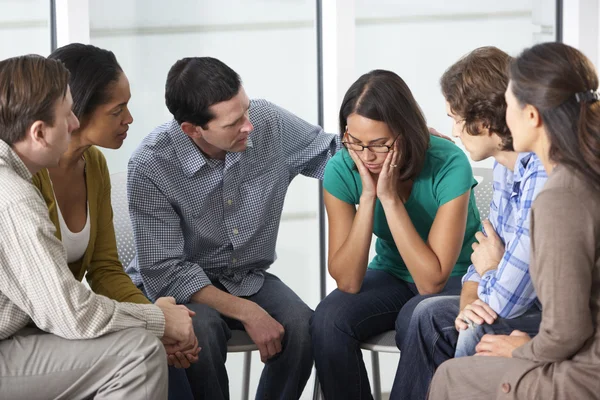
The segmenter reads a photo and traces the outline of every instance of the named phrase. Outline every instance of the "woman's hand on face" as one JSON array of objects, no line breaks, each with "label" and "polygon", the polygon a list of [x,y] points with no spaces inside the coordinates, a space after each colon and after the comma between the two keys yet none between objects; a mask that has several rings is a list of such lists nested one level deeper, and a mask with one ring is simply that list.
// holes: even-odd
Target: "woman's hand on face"
[{"label": "woman's hand on face", "polygon": [[382,167],[377,183],[377,196],[382,203],[399,199],[398,188],[398,170],[397,166],[399,155],[397,141],[393,149],[388,153]]},{"label": "woman's hand on face", "polygon": [[377,195],[377,183],[371,174],[358,155],[354,150],[348,150],[351,157],[355,163],[360,175],[362,183],[362,192],[361,196],[365,196],[370,199],[375,199]]}]

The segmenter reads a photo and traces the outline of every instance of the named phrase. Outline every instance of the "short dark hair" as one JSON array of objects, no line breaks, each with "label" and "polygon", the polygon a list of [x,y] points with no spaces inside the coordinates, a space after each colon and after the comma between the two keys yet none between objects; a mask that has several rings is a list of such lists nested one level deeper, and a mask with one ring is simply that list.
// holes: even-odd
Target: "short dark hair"
[{"label": "short dark hair", "polygon": [[508,68],[512,58],[507,53],[493,46],[476,48],[446,70],[440,81],[443,95],[450,106],[451,111],[457,116],[464,119],[466,132],[471,135],[479,135],[481,127],[487,128],[490,132],[499,136],[502,142],[502,150],[513,150],[511,133],[506,123],[506,107],[505,94],[508,84]]},{"label": "short dark hair", "polygon": [[385,122],[396,138],[402,156],[399,161],[399,181],[414,179],[420,172],[423,166],[430,141],[430,136],[424,115],[405,82],[396,74],[390,71],[382,70],[374,70],[361,76],[348,90],[343,100],[339,115],[339,124],[342,138],[346,129],[348,115],[355,113],[373,120]]},{"label": "short dark hair", "polygon": [[538,110],[550,141],[549,158],[556,163],[563,164],[577,171],[598,189],[600,189],[600,101],[593,99],[578,101],[576,94],[598,90],[599,81],[595,67],[589,59],[577,49],[562,43],[541,43],[525,50],[511,63],[510,70],[511,89],[521,106],[532,105]]},{"label": "short dark hair", "polygon": [[179,124],[186,122],[203,127],[215,117],[209,110],[210,106],[220,102],[229,100],[238,94],[242,83],[240,76],[228,66],[219,60],[211,57],[194,57],[180,59],[172,66],[168,74],[165,90],[166,106]]},{"label": "short dark hair", "polygon": [[0,138],[10,146],[24,139],[28,130],[35,121],[42,121],[51,126],[55,123],[56,102],[67,95],[69,73],[62,63],[37,55],[25,55],[4,60],[0,62]]},{"label": "short dark hair", "polygon": [[73,112],[80,120],[94,111],[98,106],[106,103],[109,99],[109,90],[111,85],[117,81],[123,72],[113,52],[99,48],[95,46],[78,43],[72,43],[59,48],[52,52],[48,58],[60,60],[70,72],[70,79],[69,83],[73,99]]}]

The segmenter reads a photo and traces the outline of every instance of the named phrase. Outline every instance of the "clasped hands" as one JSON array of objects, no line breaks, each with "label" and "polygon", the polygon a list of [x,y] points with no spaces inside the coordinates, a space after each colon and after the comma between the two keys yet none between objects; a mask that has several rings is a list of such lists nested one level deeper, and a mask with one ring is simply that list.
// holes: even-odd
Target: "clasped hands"
[{"label": "clasped hands", "polygon": [[187,368],[193,363],[198,362],[198,354],[201,349],[198,346],[197,338],[194,331],[191,317],[196,314],[183,305],[177,305],[173,297],[162,297],[156,300],[155,305],[159,307],[163,313],[165,318],[165,330],[161,341],[166,349],[168,365],[180,368]]}]

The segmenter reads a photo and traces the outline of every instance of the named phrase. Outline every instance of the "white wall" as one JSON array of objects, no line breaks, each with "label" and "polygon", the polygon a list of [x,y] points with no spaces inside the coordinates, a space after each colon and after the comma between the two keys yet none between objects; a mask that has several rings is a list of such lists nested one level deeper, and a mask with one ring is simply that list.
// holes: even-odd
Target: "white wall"
[{"label": "white wall", "polygon": [[0,5],[0,60],[11,57],[29,53],[38,54],[45,56],[49,55],[50,49],[49,18],[50,8],[48,0],[1,0]]}]

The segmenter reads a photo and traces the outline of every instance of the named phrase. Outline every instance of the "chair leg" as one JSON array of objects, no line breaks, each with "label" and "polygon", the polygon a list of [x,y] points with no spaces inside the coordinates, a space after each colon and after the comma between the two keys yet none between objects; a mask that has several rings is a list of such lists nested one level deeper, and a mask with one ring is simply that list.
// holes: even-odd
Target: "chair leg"
[{"label": "chair leg", "polygon": [[380,372],[380,368],[378,352],[372,351],[371,354],[372,361],[373,383],[373,387],[374,395],[373,393],[374,400],[381,400],[381,391]]},{"label": "chair leg", "polygon": [[315,376],[313,394],[313,400],[322,400],[322,395],[320,386],[317,374],[315,369]]},{"label": "chair leg", "polygon": [[245,351],[244,354],[243,371],[242,394],[242,400],[249,400],[250,373],[252,353],[251,351]]}]

